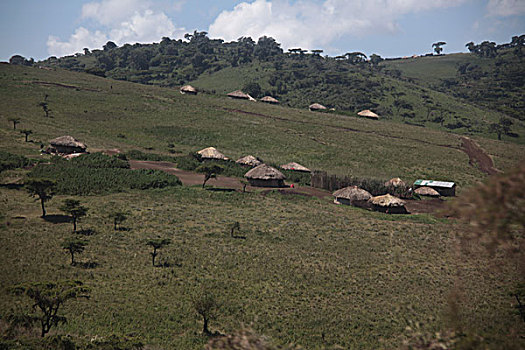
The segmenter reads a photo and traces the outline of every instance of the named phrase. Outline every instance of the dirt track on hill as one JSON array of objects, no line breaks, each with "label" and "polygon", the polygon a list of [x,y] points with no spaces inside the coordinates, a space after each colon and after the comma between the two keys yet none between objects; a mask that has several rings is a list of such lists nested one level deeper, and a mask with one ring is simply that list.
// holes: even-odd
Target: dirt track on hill
[{"label": "dirt track on hill", "polygon": [[461,146],[461,150],[465,152],[469,157],[469,164],[475,167],[477,163],[480,169],[480,170],[489,175],[499,174],[501,171],[494,167],[494,163],[491,157],[475,142],[471,139],[467,137],[462,136],[460,139],[462,143]]}]

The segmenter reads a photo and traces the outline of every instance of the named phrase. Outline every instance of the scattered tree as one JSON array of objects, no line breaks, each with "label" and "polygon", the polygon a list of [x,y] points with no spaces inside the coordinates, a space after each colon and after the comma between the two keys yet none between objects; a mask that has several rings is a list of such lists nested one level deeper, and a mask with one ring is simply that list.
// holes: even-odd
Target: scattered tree
[{"label": "scattered tree", "polygon": [[440,46],[446,45],[446,42],[441,41],[439,42],[433,43],[432,46],[434,49],[434,53],[435,51],[437,55],[440,55],[443,50],[444,49]]},{"label": "scattered tree", "polygon": [[13,292],[17,295],[27,295],[34,303],[32,307],[33,311],[38,311],[38,315],[28,315],[33,323],[36,322],[40,323],[41,329],[41,337],[44,337],[50,330],[52,326],[56,326],[67,321],[66,317],[57,315],[60,307],[64,305],[66,301],[73,299],[84,298],[89,298],[90,290],[80,281],[63,281],[59,282],[49,282],[33,283],[25,285],[19,285],[13,288]]},{"label": "scattered tree", "polygon": [[212,178],[216,178],[217,176],[223,172],[224,168],[221,166],[217,164],[209,163],[205,163],[194,169],[197,171],[196,172],[204,174],[205,176],[202,188],[204,188],[207,181]]},{"label": "scattered tree", "polygon": [[109,218],[113,219],[114,229],[115,231],[119,230],[119,227],[118,226],[122,224],[127,218],[128,213],[124,211],[115,211],[109,215]]},{"label": "scattered tree", "polygon": [[83,240],[76,238],[69,238],[65,240],[64,240],[62,244],[62,248],[70,253],[71,257],[71,264],[72,266],[76,265],[76,263],[74,259],[74,255],[77,254],[81,254],[85,249],[86,244],[87,246],[87,242]]},{"label": "scattered tree", "polygon": [[13,123],[13,130],[16,130],[16,125],[20,123],[20,118],[9,118],[8,121]]},{"label": "scattered tree", "polygon": [[195,310],[203,319],[203,326],[202,333],[205,335],[213,335],[209,328],[209,322],[217,317],[221,307],[214,295],[209,292],[204,292],[193,299],[193,303]]},{"label": "scattered tree", "polygon": [[56,184],[54,180],[39,178],[30,178],[25,182],[25,186],[28,192],[34,197],[38,197],[41,203],[42,213],[42,217],[46,217],[45,203],[51,199],[54,193],[55,188]]},{"label": "scattered tree", "polygon": [[381,56],[376,54],[372,54],[370,57],[370,63],[372,66],[377,67],[381,61],[382,62],[384,60]]},{"label": "scattered tree", "polygon": [[66,199],[60,209],[71,216],[73,221],[73,232],[77,232],[77,223],[80,219],[81,218],[87,215],[88,208],[85,207],[81,205],[79,200],[70,199]]},{"label": "scattered tree", "polygon": [[32,130],[26,129],[22,129],[24,130],[20,130],[20,133],[25,135],[25,142],[28,142],[28,139],[29,135],[33,134]]},{"label": "scattered tree", "polygon": [[505,117],[501,117],[498,123],[491,123],[489,126],[489,132],[492,132],[497,134],[499,140],[503,139],[501,138],[502,134],[506,135],[510,133],[510,128],[513,123],[509,118]]},{"label": "scattered tree", "polygon": [[42,107],[43,110],[45,114],[45,117],[49,117],[49,114],[51,111],[48,106],[48,102],[47,101],[43,101],[38,104],[38,106]]},{"label": "scattered tree", "polygon": [[235,238],[235,230],[239,231],[240,229],[240,224],[237,220],[231,227],[230,232],[230,234],[232,238]]},{"label": "scattered tree", "polygon": [[157,250],[162,248],[170,244],[172,240],[168,239],[162,239],[158,238],[160,239],[152,239],[147,242],[146,245],[150,246],[153,248],[153,252],[150,253],[152,257],[152,264],[155,268],[155,260],[158,254]]},{"label": "scattered tree", "polygon": [[110,41],[109,41],[104,45],[103,46],[103,50],[106,51],[107,51],[117,48],[117,46],[114,42]]}]

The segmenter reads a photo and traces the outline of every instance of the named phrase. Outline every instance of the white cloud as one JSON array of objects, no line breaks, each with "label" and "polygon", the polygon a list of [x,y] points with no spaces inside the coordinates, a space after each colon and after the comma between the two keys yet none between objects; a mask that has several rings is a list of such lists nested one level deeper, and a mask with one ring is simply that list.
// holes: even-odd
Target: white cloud
[{"label": "white cloud", "polygon": [[[81,19],[92,21],[97,29],[91,31],[83,26],[77,28],[67,41],[62,41],[54,36],[49,36],[47,43],[49,55],[62,56],[80,52],[85,47],[92,48],[101,48],[109,39],[119,45],[126,43],[150,43],[156,41],[160,41],[162,37],[180,38],[184,33],[184,28],[177,28],[172,21],[161,9],[159,11],[150,1],[136,0],[103,0],[90,2],[83,5]],[[172,1],[172,6],[181,5],[182,1]]]},{"label": "white cloud", "polygon": [[525,0],[489,0],[489,3],[487,5],[487,16],[497,16],[506,17],[516,15],[525,15]]},{"label": "white cloud", "polygon": [[283,48],[298,47],[310,49],[327,46],[333,41],[343,36],[361,36],[371,33],[392,33],[398,30],[397,20],[405,14],[460,5],[467,0],[435,0],[431,1],[417,0],[326,0],[320,1],[308,0],[293,2],[286,0],[257,0],[250,3],[246,2],[240,3],[231,11],[223,11],[210,26],[208,31],[211,37],[218,37],[228,40],[235,40],[242,36],[250,36],[255,40],[264,35],[271,36],[283,44]]}]

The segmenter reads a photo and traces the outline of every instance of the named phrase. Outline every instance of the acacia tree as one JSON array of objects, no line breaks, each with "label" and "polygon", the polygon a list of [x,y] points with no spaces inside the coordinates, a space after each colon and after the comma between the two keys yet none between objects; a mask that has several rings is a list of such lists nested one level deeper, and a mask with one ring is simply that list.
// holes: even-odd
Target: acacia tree
[{"label": "acacia tree", "polygon": [[155,260],[158,254],[157,250],[162,248],[170,244],[172,240],[168,239],[162,239],[158,238],[160,239],[152,239],[147,242],[146,245],[150,246],[153,248],[153,252],[149,253],[152,257],[152,264],[155,268]]},{"label": "acacia tree", "polygon": [[9,118],[8,121],[13,123],[13,130],[16,130],[16,125],[20,123],[20,118]]},{"label": "acacia tree", "polygon": [[24,130],[20,130],[20,134],[21,133],[25,135],[25,142],[28,142],[28,139],[29,135],[33,134],[32,130],[26,129],[22,129]]},{"label": "acacia tree", "polygon": [[439,42],[433,43],[432,46],[434,49],[434,53],[435,51],[437,55],[440,55],[443,50],[444,49],[440,46],[446,45],[446,42],[441,41]]},{"label": "acacia tree", "polygon": [[195,310],[203,319],[203,326],[202,333],[205,335],[212,335],[209,329],[209,322],[217,317],[221,307],[214,295],[209,292],[204,292],[200,294],[193,298],[193,305]]},{"label": "acacia tree", "polygon": [[87,246],[87,242],[83,240],[76,238],[69,238],[65,240],[64,240],[62,244],[62,248],[70,253],[71,257],[71,264],[72,266],[76,265],[76,263],[74,259],[74,255],[77,254],[81,254],[85,249],[86,244]]},{"label": "acacia tree", "polygon": [[216,178],[217,176],[223,172],[224,168],[220,165],[216,164],[205,163],[196,168],[196,172],[204,174],[205,176],[202,188],[204,188],[207,181],[212,178]]},{"label": "acacia tree", "polygon": [[85,287],[81,281],[62,281],[58,282],[45,282],[22,285],[15,286],[12,290],[17,295],[26,295],[33,301],[32,310],[37,312],[37,314],[32,314],[28,316],[32,323],[39,322],[41,327],[41,337],[44,337],[50,330],[52,326],[56,326],[61,323],[66,323],[66,317],[58,315],[59,310],[68,300],[81,298],[85,298],[89,299],[90,288]]},{"label": "acacia tree", "polygon": [[38,197],[41,203],[42,213],[42,217],[46,217],[45,203],[51,199],[52,199],[56,185],[55,181],[48,179],[40,178],[29,178],[25,184],[26,190],[34,197]]},{"label": "acacia tree", "polygon": [[114,229],[116,232],[119,228],[119,225],[126,220],[127,220],[127,217],[128,213],[124,211],[114,211],[116,212],[112,212],[109,216],[110,219],[113,219]]},{"label": "acacia tree", "polygon": [[70,199],[66,199],[60,209],[71,216],[73,220],[73,232],[77,232],[77,223],[80,219],[81,218],[87,215],[88,208],[85,207],[81,205],[79,200]]},{"label": "acacia tree", "polygon": [[51,111],[48,106],[48,102],[47,101],[43,101],[38,104],[38,106],[42,107],[43,110],[45,114],[45,117],[49,117],[49,114]]}]

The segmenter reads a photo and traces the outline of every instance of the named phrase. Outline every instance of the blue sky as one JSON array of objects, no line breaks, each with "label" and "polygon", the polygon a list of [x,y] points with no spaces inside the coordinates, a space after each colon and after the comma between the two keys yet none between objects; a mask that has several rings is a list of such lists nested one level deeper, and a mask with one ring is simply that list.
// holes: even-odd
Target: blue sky
[{"label": "blue sky", "polygon": [[286,48],[323,49],[326,54],[334,55],[354,51],[361,51],[367,54],[377,53],[384,57],[404,56],[429,52],[434,41],[446,41],[445,53],[465,51],[465,42],[489,40],[500,43],[510,41],[511,36],[525,34],[525,0],[255,0],[245,1],[223,0],[58,0],[1,0],[0,5],[0,61],[7,61],[14,53],[40,60],[53,55],[60,56],[81,52],[83,47],[99,48],[110,39],[119,45],[138,42],[144,43],[159,42],[162,37],[182,38],[184,34],[196,30],[209,32],[209,37],[235,40],[242,36],[250,36],[256,40],[263,35],[272,36]]}]

